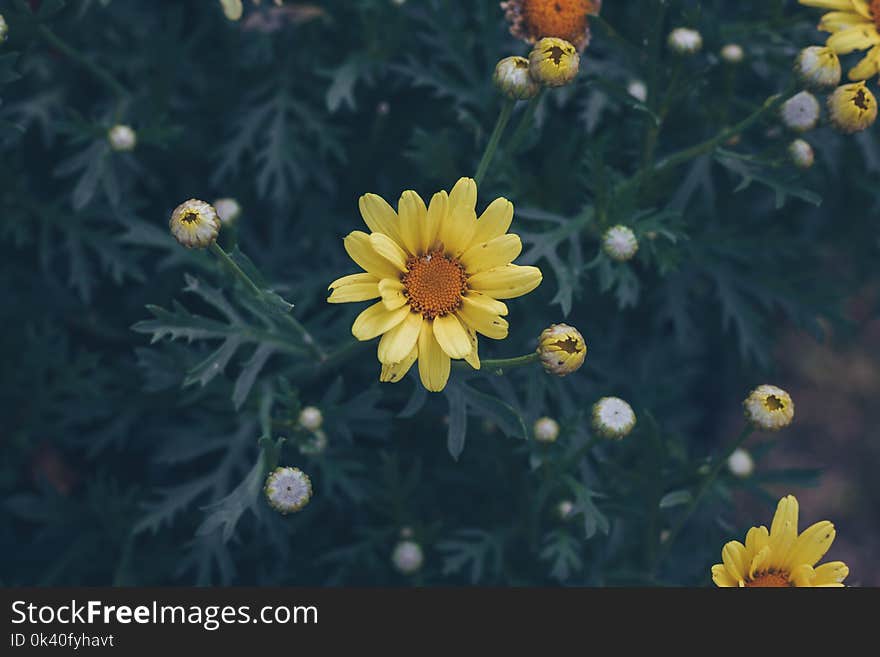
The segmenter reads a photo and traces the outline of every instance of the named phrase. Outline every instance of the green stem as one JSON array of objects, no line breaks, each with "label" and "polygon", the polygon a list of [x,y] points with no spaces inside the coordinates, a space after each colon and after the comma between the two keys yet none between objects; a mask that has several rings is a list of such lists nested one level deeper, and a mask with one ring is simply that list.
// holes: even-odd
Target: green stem
[{"label": "green stem", "polygon": [[507,148],[508,152],[512,154],[516,153],[521,141],[524,139],[530,128],[543,93],[543,88],[536,97],[531,99],[517,126],[514,131],[511,138],[508,142]]},{"label": "green stem", "polygon": [[474,178],[478,187],[480,186],[502,137],[504,131],[510,119],[516,101],[511,99],[506,99],[503,105],[490,138],[476,172]]},{"label": "green stem", "polygon": [[[504,370],[519,367],[526,366],[539,360],[539,356],[537,352],[531,353],[516,357],[504,359],[487,359],[481,361],[481,371],[497,375],[502,375]],[[464,361],[454,361],[452,366],[458,369],[473,369]]]},{"label": "green stem", "polygon": [[111,74],[87,58],[74,48],[55,34],[50,28],[44,25],[40,25],[37,29],[39,33],[48,43],[94,75],[98,79],[114,92],[118,96],[122,98],[129,95],[125,87],[118,82]]},{"label": "green stem", "polygon": [[753,431],[751,424],[746,424],[736,440],[732,442],[721,456],[715,462],[695,495],[675,526],[671,530],[669,535],[658,555],[655,565],[655,571],[668,555],[676,539],[702,500],[711,488],[732,453],[743,444]]}]

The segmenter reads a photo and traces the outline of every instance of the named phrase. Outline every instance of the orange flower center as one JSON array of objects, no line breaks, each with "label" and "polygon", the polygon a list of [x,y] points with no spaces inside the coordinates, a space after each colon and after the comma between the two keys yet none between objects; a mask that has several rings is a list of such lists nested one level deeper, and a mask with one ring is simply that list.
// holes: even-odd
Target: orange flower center
[{"label": "orange flower center", "polygon": [[785,408],[785,404],[783,400],[776,396],[771,394],[765,399],[764,403],[766,407],[769,411],[773,411],[782,410]]},{"label": "orange flower center", "polygon": [[588,14],[597,13],[599,4],[598,0],[522,0],[522,11],[525,29],[531,38],[555,37],[562,38],[576,44],[582,41],[588,28]]},{"label": "orange flower center", "polygon": [[870,12],[873,18],[876,27],[879,33],[880,31],[880,0],[871,0],[870,5]]},{"label": "orange flower center", "polygon": [[460,307],[463,295],[467,290],[467,277],[464,266],[457,260],[437,250],[420,257],[410,257],[407,261],[407,270],[400,279],[404,286],[404,293],[408,300],[413,311],[421,313],[426,319],[432,319],[438,316],[444,316]]},{"label": "orange flower center", "polygon": [[773,572],[767,572],[757,576],[753,579],[745,582],[745,587],[791,587],[791,584],[785,576],[779,573]]}]

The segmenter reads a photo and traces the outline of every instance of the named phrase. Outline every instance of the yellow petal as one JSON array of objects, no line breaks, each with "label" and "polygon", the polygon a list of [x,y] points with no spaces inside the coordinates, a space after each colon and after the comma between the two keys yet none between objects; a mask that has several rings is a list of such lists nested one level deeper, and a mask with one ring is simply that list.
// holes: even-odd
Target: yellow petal
[{"label": "yellow petal", "polygon": [[748,569],[745,563],[746,550],[744,545],[737,541],[730,541],[722,548],[722,558],[726,571],[738,582],[744,581]]},{"label": "yellow petal", "polygon": [[510,264],[522,252],[522,244],[519,236],[512,234],[505,234],[487,242],[475,243],[462,254],[461,261],[465,266],[468,274],[474,274]]},{"label": "yellow petal", "polygon": [[463,177],[458,180],[449,194],[450,209],[460,206],[471,211],[475,211],[477,196],[477,190],[476,183],[472,178]]},{"label": "yellow petal", "polygon": [[476,216],[474,212],[462,206],[450,208],[445,220],[439,225],[438,240],[443,246],[446,253],[457,258],[466,250],[471,243],[476,224]]},{"label": "yellow petal", "polygon": [[399,244],[386,235],[379,233],[374,233],[369,236],[371,246],[375,251],[393,265],[400,272],[406,271],[407,254],[400,246]]},{"label": "yellow petal", "polygon": [[237,21],[241,18],[243,10],[242,0],[220,0],[226,18],[233,21]]},{"label": "yellow petal", "polygon": [[474,303],[471,299],[465,297],[457,313],[463,324],[488,338],[499,340],[507,337],[509,325],[507,321],[501,317],[488,311],[483,307]]},{"label": "yellow petal", "polygon": [[836,32],[829,37],[826,43],[830,47],[838,54],[846,54],[856,50],[865,50],[880,43],[880,36],[873,24],[866,23],[864,24],[846,28]]},{"label": "yellow petal", "polygon": [[433,322],[433,332],[435,338],[443,350],[450,358],[459,359],[463,358],[470,354],[472,347],[470,339],[467,332],[459,320],[455,315],[451,314],[435,318]]},{"label": "yellow petal", "polygon": [[855,11],[865,18],[873,21],[871,10],[869,5],[868,0],[850,0],[850,2]]},{"label": "yellow petal", "polygon": [[506,233],[510,226],[513,218],[514,210],[513,204],[505,198],[496,198],[485,210],[477,221],[476,228],[473,238],[474,243],[486,242]]},{"label": "yellow petal", "polygon": [[390,312],[381,301],[365,309],[355,320],[352,327],[352,333],[358,340],[363,341],[369,340],[378,336],[393,328],[403,321],[410,312],[408,307],[403,307]]},{"label": "yellow petal", "polygon": [[833,33],[852,27],[874,23],[870,20],[867,20],[853,12],[848,12],[834,11],[823,15],[818,26],[818,30]]},{"label": "yellow petal", "polygon": [[372,299],[379,296],[378,285],[378,281],[375,276],[368,273],[359,273],[342,277],[331,283],[329,287],[332,291],[331,296],[326,300],[330,303],[341,303],[363,301]]},{"label": "yellow petal", "polygon": [[438,240],[439,230],[442,223],[444,223],[448,214],[449,204],[448,194],[444,191],[441,191],[433,195],[426,214],[424,229],[421,233],[421,252],[425,253],[432,249]]},{"label": "yellow petal", "polygon": [[793,568],[803,564],[814,565],[823,557],[830,547],[837,533],[832,523],[828,521],[821,521],[812,525],[799,535],[789,555],[789,563]]},{"label": "yellow petal", "polygon": [[400,237],[398,216],[392,207],[380,196],[373,194],[365,194],[359,198],[359,209],[366,224],[372,232],[382,233],[397,241]]},{"label": "yellow petal", "polygon": [[880,73],[880,45],[873,47],[863,59],[854,67],[848,73],[848,78],[853,81],[866,80],[872,78]]},{"label": "yellow petal", "polygon": [[465,358],[465,360],[473,369],[478,370],[481,368],[481,364],[478,352],[478,341],[476,333],[473,329],[467,328],[468,335],[472,346],[472,350]]},{"label": "yellow petal", "polygon": [[466,293],[466,297],[470,302],[479,306],[487,312],[494,315],[506,316],[509,312],[506,304],[486,294],[474,290],[470,290]]},{"label": "yellow petal", "polygon": [[422,233],[426,230],[425,222],[427,211],[424,202],[416,192],[408,190],[401,195],[398,205],[402,243],[410,255],[418,255],[422,252]]},{"label": "yellow petal", "polygon": [[427,390],[434,392],[438,392],[443,390],[449,378],[451,363],[449,357],[443,350],[434,338],[431,321],[424,321],[422,326],[418,342],[418,354],[419,372],[422,383]]},{"label": "yellow petal", "polygon": [[384,364],[392,364],[403,361],[416,346],[423,319],[422,314],[410,312],[401,323],[383,335],[378,348],[378,360]]},{"label": "yellow petal", "polygon": [[408,304],[408,298],[403,294],[404,286],[397,278],[385,278],[379,281],[377,288],[386,308],[390,310],[394,310]]},{"label": "yellow petal", "polygon": [[760,573],[767,569],[767,564],[770,558],[771,552],[769,545],[764,545],[751,559],[747,573],[749,578],[754,578],[757,573]]},{"label": "yellow petal", "polygon": [[823,9],[846,11],[853,11],[852,0],[798,0],[801,5]]},{"label": "yellow petal", "polygon": [[417,358],[418,354],[418,349],[415,345],[408,355],[404,359],[397,363],[383,365],[381,370],[380,381],[385,382],[395,383],[401,380],[410,369]]},{"label": "yellow petal", "polygon": [[795,587],[813,587],[812,583],[815,576],[814,568],[807,564],[801,564],[801,565],[793,569],[789,577],[789,581],[793,583]]},{"label": "yellow petal", "polygon": [[386,259],[378,254],[373,247],[368,234],[361,231],[353,231],[344,240],[345,250],[356,264],[377,278],[391,278],[399,276],[399,271]]},{"label": "yellow petal", "polygon": [[719,587],[737,587],[738,583],[727,571],[723,564],[715,564],[711,568],[713,582]]},{"label": "yellow petal", "polygon": [[797,537],[798,502],[791,494],[780,500],[770,528],[769,543],[772,553],[768,562],[768,568],[780,568],[787,563],[788,554]]},{"label": "yellow petal", "polygon": [[819,587],[824,586],[840,586],[844,580],[849,574],[849,569],[846,564],[840,561],[826,563],[816,567],[814,571],[813,586]]},{"label": "yellow petal", "polygon": [[745,544],[750,557],[754,557],[756,555],[768,544],[769,538],[769,534],[767,528],[763,526],[758,527],[753,527],[747,532]]},{"label": "yellow petal", "polygon": [[469,278],[468,283],[471,288],[489,295],[497,299],[508,299],[522,296],[535,289],[542,282],[542,273],[538,268],[530,266],[520,266],[512,264],[477,274]]}]

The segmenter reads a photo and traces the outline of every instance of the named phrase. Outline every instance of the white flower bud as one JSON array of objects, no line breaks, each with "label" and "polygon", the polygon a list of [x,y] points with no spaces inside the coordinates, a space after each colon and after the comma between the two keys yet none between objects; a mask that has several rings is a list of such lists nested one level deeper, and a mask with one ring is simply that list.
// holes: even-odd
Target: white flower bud
[{"label": "white flower bud", "polygon": [[397,570],[402,573],[408,575],[415,573],[421,568],[424,560],[424,556],[421,546],[417,543],[411,540],[405,540],[398,543],[394,549],[392,555],[392,561]]},{"label": "white flower bud", "polygon": [[680,27],[671,31],[668,37],[668,46],[676,53],[682,55],[693,55],[701,50],[703,42],[701,34],[697,31],[689,28]]},{"label": "white flower bud", "polygon": [[276,510],[283,514],[299,511],[309,502],[312,494],[312,488],[310,478],[296,467],[279,467],[269,474],[266,480],[264,491],[270,505]]},{"label": "white flower bud", "polygon": [[135,147],[137,143],[137,136],[135,131],[128,125],[119,124],[113,126],[108,132],[108,140],[112,149],[119,152],[132,151]]},{"label": "white flower bud", "polygon": [[813,166],[815,157],[813,149],[809,143],[802,139],[795,139],[789,146],[788,151],[792,162],[798,169],[808,169]]},{"label": "white flower bud", "polygon": [[786,127],[796,132],[801,133],[812,130],[818,123],[821,110],[819,102],[813,94],[807,91],[803,91],[784,101],[780,111],[782,120]]},{"label": "white flower bud", "polygon": [[728,468],[733,475],[740,478],[748,478],[754,471],[754,462],[752,457],[749,452],[742,448],[737,448],[729,457],[727,463]]},{"label": "white flower bud", "polygon": [[608,229],[605,233],[602,240],[602,248],[607,255],[614,260],[620,262],[624,262],[633,258],[638,250],[638,241],[633,231],[628,227],[622,225],[618,225]]},{"label": "white flower bud", "polygon": [[738,64],[742,62],[745,55],[742,47],[738,44],[732,43],[733,44],[728,44],[723,47],[720,53],[722,59],[729,64]]},{"label": "white flower bud", "polygon": [[794,405],[793,401],[787,392],[775,386],[764,384],[753,390],[744,402],[745,413],[750,422],[758,428],[773,431],[786,427],[793,421],[794,413]]},{"label": "white flower bud", "polygon": [[841,61],[835,51],[828,47],[812,46],[801,50],[795,62],[795,73],[804,85],[816,91],[827,91],[836,87],[840,82],[842,75]]},{"label": "white flower bud", "polygon": [[309,431],[315,431],[321,428],[323,421],[323,415],[319,408],[312,406],[306,406],[300,412],[298,420],[300,426]]},{"label": "white flower bud", "polygon": [[534,424],[533,430],[536,441],[549,443],[555,442],[558,437],[560,430],[559,424],[553,418],[547,417],[541,417]]},{"label": "white flower bud", "polygon": [[213,205],[216,210],[222,225],[226,226],[235,222],[241,214],[241,207],[237,200],[233,198],[221,198],[214,201]]},{"label": "white flower bud", "polygon": [[630,96],[643,103],[647,100],[647,95],[648,93],[647,88],[644,82],[636,79],[629,82],[627,86],[627,91]]},{"label": "white flower bud", "polygon": [[603,437],[615,439],[622,439],[630,433],[636,424],[636,416],[631,406],[625,401],[616,397],[604,397],[594,404],[592,414],[592,422],[594,430]]}]

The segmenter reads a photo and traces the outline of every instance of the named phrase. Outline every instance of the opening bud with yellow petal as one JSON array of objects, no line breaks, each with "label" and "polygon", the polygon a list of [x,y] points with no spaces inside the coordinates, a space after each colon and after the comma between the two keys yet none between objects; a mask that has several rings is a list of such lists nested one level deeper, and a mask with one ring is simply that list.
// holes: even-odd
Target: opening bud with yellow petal
[{"label": "opening bud with yellow petal", "polygon": [[772,431],[776,431],[789,425],[793,421],[794,413],[794,404],[789,394],[776,386],[763,384],[759,386],[752,391],[744,402],[744,408],[747,419],[757,428]]},{"label": "opening bud with yellow petal", "polygon": [[566,324],[553,324],[542,332],[540,336],[537,351],[544,369],[549,373],[558,376],[565,376],[576,371],[583,365],[587,352],[587,347],[582,335],[577,329]]},{"label": "opening bud with yellow petal", "polygon": [[219,232],[221,223],[215,208],[206,202],[196,199],[189,199],[174,209],[169,222],[171,233],[180,244],[188,248],[206,248],[215,242]]},{"label": "opening bud with yellow petal", "polygon": [[876,120],[878,111],[877,100],[864,81],[848,84],[838,87],[828,99],[828,105],[830,120],[833,126],[839,131],[845,134],[850,134],[862,131],[871,126]]},{"label": "opening bud with yellow petal", "polygon": [[552,418],[548,417],[541,417],[534,423],[533,430],[535,440],[546,443],[551,443],[556,441],[559,435],[560,429],[558,422]]},{"label": "opening bud with yellow petal", "polygon": [[529,55],[529,70],[532,78],[541,84],[550,87],[560,87],[568,84],[576,77],[579,69],[579,55],[575,46],[566,40],[554,37],[544,37],[537,42]]},{"label": "opening bud with yellow petal", "polygon": [[499,60],[494,72],[493,81],[497,89],[503,93],[506,97],[515,100],[527,100],[533,98],[539,93],[541,86],[537,81],[532,78],[529,72],[529,60],[523,57],[513,56]]},{"label": "opening bud with yellow petal", "polygon": [[801,50],[795,61],[794,70],[801,82],[807,87],[815,91],[827,91],[833,89],[840,83],[842,72],[840,59],[833,49],[825,46],[811,46]]},{"label": "opening bud with yellow petal", "polygon": [[268,502],[275,510],[284,515],[301,510],[310,500],[312,493],[312,485],[309,477],[299,469],[294,467],[278,467],[268,475],[264,488],[264,492]]}]

